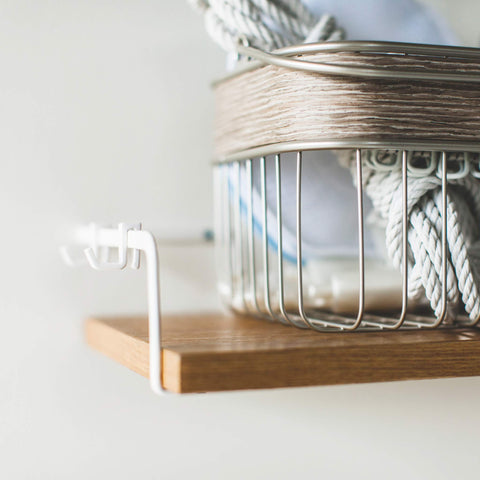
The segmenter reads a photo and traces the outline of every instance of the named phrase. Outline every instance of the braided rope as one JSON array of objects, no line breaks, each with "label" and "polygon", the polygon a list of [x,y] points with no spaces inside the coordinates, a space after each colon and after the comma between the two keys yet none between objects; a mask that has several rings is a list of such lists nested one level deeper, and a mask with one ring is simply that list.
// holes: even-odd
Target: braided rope
[{"label": "braided rope", "polygon": [[[464,178],[451,181],[447,197],[447,254],[446,263],[447,317],[454,318],[460,300],[471,320],[477,319],[480,314],[480,305],[479,288],[480,244],[476,243],[480,236],[480,183],[469,175]],[[407,198],[409,258],[409,298],[418,300],[424,296],[429,300],[432,309],[437,316],[441,314],[443,301],[442,294],[443,275],[442,270],[442,197],[441,180],[434,175],[424,177],[408,177],[408,198]],[[371,198],[375,211],[386,224],[385,233],[387,252],[394,266],[399,269],[402,264],[403,206],[402,170],[378,171],[367,163],[364,166],[363,182],[367,195]],[[351,153],[346,163],[344,157],[340,159],[343,164],[347,163],[353,173],[356,167]],[[392,152],[383,152],[383,161],[389,156],[397,155]],[[376,154],[380,152],[365,152],[367,156]],[[449,154],[448,160],[455,158],[455,154]]]},{"label": "braided rope", "polygon": [[195,9],[203,15],[206,29],[210,36],[224,49],[228,51],[234,51],[239,38],[245,38],[252,46],[269,51],[288,45],[296,43],[335,40],[341,40],[344,35],[343,30],[338,27],[333,17],[325,15],[318,19],[298,0],[187,0]]}]

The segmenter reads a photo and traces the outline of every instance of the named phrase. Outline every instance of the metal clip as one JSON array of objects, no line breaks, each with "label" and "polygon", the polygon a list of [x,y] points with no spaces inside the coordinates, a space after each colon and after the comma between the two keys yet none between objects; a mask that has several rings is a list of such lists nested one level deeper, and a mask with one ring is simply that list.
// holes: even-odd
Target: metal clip
[{"label": "metal clip", "polygon": [[[376,151],[368,153],[370,154],[366,157],[365,164],[377,171],[384,172],[389,172],[393,170],[400,169],[401,165],[400,155],[396,150],[395,152],[389,151]],[[384,154],[384,157],[381,159],[378,158],[380,154]]]},{"label": "metal clip", "polygon": [[415,152],[408,152],[407,159],[407,171],[411,177],[420,178],[428,176],[432,174],[437,168],[438,161],[435,152],[430,152],[430,156],[427,160],[425,157],[420,157],[428,162],[425,166],[420,167],[413,162],[418,158],[414,156]]},{"label": "metal clip", "polygon": [[[458,160],[458,159],[451,160],[447,160],[447,180],[456,180],[465,178],[470,172],[470,163],[464,155],[463,159]],[[436,174],[438,178],[442,178],[442,164],[443,163],[439,162],[437,168]],[[449,171],[452,166],[456,165],[459,167],[455,170]]]},{"label": "metal clip", "polygon": [[476,159],[473,159],[473,155],[469,152],[465,152],[465,155],[470,164],[470,174],[474,177],[478,179],[480,179],[480,155],[476,154]]}]

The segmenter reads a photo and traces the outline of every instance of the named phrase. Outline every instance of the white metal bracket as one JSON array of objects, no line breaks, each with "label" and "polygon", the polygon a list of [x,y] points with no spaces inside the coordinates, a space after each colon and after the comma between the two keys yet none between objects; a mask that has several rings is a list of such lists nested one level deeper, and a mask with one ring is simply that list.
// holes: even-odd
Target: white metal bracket
[{"label": "white metal bracket", "polygon": [[[140,251],[144,252],[147,270],[148,308],[149,343],[149,370],[150,386],[155,393],[160,395],[165,393],[162,384],[163,362],[161,352],[161,323],[159,277],[159,266],[157,244],[154,236],[151,232],[141,229],[141,224],[129,225],[121,222],[117,228],[103,228],[93,224],[87,227],[80,227],[74,232],[73,241],[84,246],[83,255],[75,258],[67,247],[61,247],[60,252],[62,257],[67,265],[74,266],[88,264],[96,270],[120,270],[127,267],[129,250],[131,259],[130,267],[136,269],[140,267]],[[113,262],[109,261],[109,250],[118,248],[118,260]],[[100,259],[99,253],[103,249],[108,253]]]}]

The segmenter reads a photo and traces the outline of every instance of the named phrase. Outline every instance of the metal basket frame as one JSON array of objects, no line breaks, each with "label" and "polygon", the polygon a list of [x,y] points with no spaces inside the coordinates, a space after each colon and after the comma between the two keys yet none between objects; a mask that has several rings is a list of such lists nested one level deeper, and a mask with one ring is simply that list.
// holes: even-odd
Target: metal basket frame
[{"label": "metal basket frame", "polygon": [[[394,138],[387,140],[359,138],[354,140],[328,139],[306,142],[287,142],[251,148],[226,155],[215,161],[216,195],[216,236],[219,252],[220,269],[227,268],[229,298],[225,300],[232,307],[235,295],[240,295],[242,305],[241,312],[299,327],[322,331],[391,330],[402,328],[434,328],[445,325],[447,310],[447,219],[446,212],[448,183],[450,176],[447,161],[449,152],[461,152],[466,162],[472,153],[480,153],[480,144],[476,142],[399,141]],[[302,247],[302,172],[303,152],[315,150],[346,150],[355,150],[358,244],[359,286],[358,313],[352,316],[323,311],[307,311],[305,307]],[[383,150],[396,151],[400,159],[402,178],[402,308],[396,316],[367,313],[365,307],[365,256],[363,187],[362,178],[365,150]],[[427,152],[440,158],[439,176],[441,180],[442,212],[442,233],[441,240],[442,262],[442,306],[440,315],[416,315],[408,312],[408,177],[408,158],[412,152]],[[237,52],[256,60],[242,67],[235,75],[265,64],[329,75],[349,75],[376,78],[406,78],[414,80],[441,80],[457,82],[480,82],[480,76],[460,72],[455,74],[436,71],[419,72],[405,71],[389,71],[383,68],[360,68],[356,66],[342,66],[311,62],[290,57],[306,53],[352,51],[411,54],[480,59],[480,49],[377,42],[338,42],[290,47],[268,53],[240,44]],[[296,293],[298,307],[295,312],[287,308],[285,302],[284,257],[282,246],[283,229],[282,208],[282,154],[292,152],[296,154]],[[275,162],[277,241],[278,305],[272,306],[271,263],[269,257],[266,184],[267,172],[266,164],[269,158]],[[263,285],[261,297],[258,293],[258,271],[256,261],[253,204],[253,174],[252,165],[253,161],[260,163],[262,205],[261,226]],[[247,199],[245,225],[242,219],[240,172],[243,168],[250,194]],[[475,326],[480,320],[480,316],[473,320],[461,315],[456,322],[463,326]],[[233,189],[229,187],[230,169],[235,169],[238,183]],[[474,169],[478,175],[478,164]],[[245,235],[248,242],[244,246]]]}]

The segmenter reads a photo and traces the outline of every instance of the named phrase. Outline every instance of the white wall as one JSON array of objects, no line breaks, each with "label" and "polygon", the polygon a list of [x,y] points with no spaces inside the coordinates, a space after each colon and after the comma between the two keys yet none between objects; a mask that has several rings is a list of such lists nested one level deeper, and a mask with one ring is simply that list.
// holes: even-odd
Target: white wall
[{"label": "white wall", "polygon": [[[157,398],[149,390],[147,381],[86,348],[82,335],[82,320],[90,313],[144,311],[145,300],[143,272],[105,273],[65,269],[57,256],[55,234],[58,226],[84,221],[143,221],[146,226],[167,230],[184,224],[211,225],[211,198],[210,168],[212,103],[209,81],[223,71],[223,55],[207,38],[198,17],[181,1],[143,0],[0,0],[0,204],[3,254],[0,283],[0,479],[261,478],[327,478],[478,478],[479,461],[478,448],[480,379],[468,379]],[[162,249],[163,310],[217,309],[211,248],[203,247],[188,250]],[[475,0],[428,0],[449,15],[461,38],[470,44],[478,44],[480,3]]]}]

